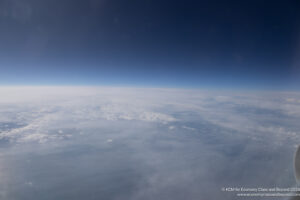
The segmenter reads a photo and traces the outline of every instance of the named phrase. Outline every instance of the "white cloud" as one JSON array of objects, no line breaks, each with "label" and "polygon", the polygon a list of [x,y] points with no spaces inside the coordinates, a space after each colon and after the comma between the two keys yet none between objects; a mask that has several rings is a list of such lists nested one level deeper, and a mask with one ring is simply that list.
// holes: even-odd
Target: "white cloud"
[{"label": "white cloud", "polygon": [[25,185],[32,187],[33,185],[34,184],[30,181],[26,182],[25,181]]},{"label": "white cloud", "polygon": [[186,126],[182,126],[182,128],[192,131],[195,131],[197,129],[190,127]]},{"label": "white cloud", "polygon": [[109,143],[113,142],[113,139],[107,139],[107,143]]},{"label": "white cloud", "polygon": [[[62,176],[63,182],[70,177],[75,178],[76,173],[83,173],[78,177],[92,177],[93,173],[99,174],[99,167],[106,172],[114,173],[132,168],[134,172],[138,174],[138,184],[131,199],[145,199],[149,197],[161,199],[166,193],[176,198],[178,191],[189,199],[198,199],[199,195],[206,194],[207,199],[215,199],[218,186],[223,183],[222,179],[236,183],[252,181],[257,184],[257,179],[267,169],[281,181],[284,174],[279,176],[275,172],[285,168],[291,163],[285,162],[275,163],[275,158],[281,161],[289,156],[278,157],[277,155],[291,146],[293,150],[300,138],[299,130],[300,108],[297,102],[300,98],[298,93],[255,93],[206,91],[194,90],[118,88],[52,87],[43,88],[35,87],[0,88],[0,124],[5,121],[3,130],[0,130],[0,139],[9,139],[14,149],[0,152],[0,158],[7,157],[13,157],[11,152],[16,149],[21,152],[18,158],[26,160],[30,158],[32,162],[15,161],[18,165],[11,165],[15,167],[24,166],[31,170],[34,162],[41,165],[34,166],[39,169],[38,173],[52,171],[45,164],[56,165],[61,172],[69,173],[69,166],[75,167],[72,176]],[[25,177],[21,182],[28,186],[34,186],[38,181],[31,178],[38,178],[38,174],[25,170],[19,170]],[[256,176],[246,176],[244,172],[245,168]],[[54,163],[52,159],[47,160],[48,155],[55,157],[58,163]],[[6,176],[0,173],[0,184]],[[23,153],[27,149],[36,155]],[[49,185],[57,188],[55,184],[50,181]],[[10,169],[0,164],[0,168]],[[0,198],[3,191],[0,185]],[[196,134],[185,134],[192,131]],[[58,184],[62,180],[57,177]],[[128,180],[135,183],[136,179]],[[45,158],[39,163],[41,157]],[[111,184],[108,180],[105,184]]]},{"label": "white cloud", "polygon": [[[194,113],[199,119],[204,120],[219,126],[232,129],[256,137],[261,133],[284,137],[288,135],[291,138],[298,138],[300,128],[296,123],[292,124],[288,127],[272,126],[262,123],[271,119],[280,122],[283,118],[278,115],[285,115],[291,117],[296,121],[300,116],[300,104],[294,103],[300,101],[300,95],[297,93],[282,93],[278,92],[260,93],[225,92],[192,90],[170,89],[152,89],[92,87],[0,87],[0,121],[5,122],[13,122],[17,124],[22,124],[26,125],[0,132],[0,138],[9,138],[21,142],[30,141],[45,142],[51,140],[70,137],[73,133],[65,133],[64,128],[81,128],[85,123],[94,124],[94,126],[105,120],[118,122],[119,120],[132,121],[140,121],[152,123],[168,124],[179,122],[185,120],[184,115],[173,115],[176,113]],[[182,128],[190,130],[196,130],[195,128],[184,125]],[[175,128],[173,124],[167,127],[171,130]],[[53,129],[57,129],[56,133],[48,132]]]}]

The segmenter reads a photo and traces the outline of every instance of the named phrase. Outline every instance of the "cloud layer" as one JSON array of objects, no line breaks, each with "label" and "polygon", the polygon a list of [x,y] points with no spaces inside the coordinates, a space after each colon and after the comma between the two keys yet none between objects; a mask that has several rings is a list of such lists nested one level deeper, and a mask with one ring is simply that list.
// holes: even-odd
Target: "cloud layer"
[{"label": "cloud layer", "polygon": [[262,186],[269,187],[292,186],[294,182],[292,166],[293,153],[299,142],[300,94],[289,92],[247,92],[164,89],[81,87],[4,87],[0,89],[0,184],[0,197],[7,199],[91,199],[95,198],[108,199],[216,199],[232,199],[234,194],[220,192],[220,187],[245,186]]}]

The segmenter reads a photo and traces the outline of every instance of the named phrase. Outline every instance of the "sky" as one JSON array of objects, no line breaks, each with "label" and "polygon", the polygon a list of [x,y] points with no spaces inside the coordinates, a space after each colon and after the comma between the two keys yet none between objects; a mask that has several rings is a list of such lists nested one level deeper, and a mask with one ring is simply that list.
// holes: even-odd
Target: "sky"
[{"label": "sky", "polygon": [[254,0],[236,1],[148,0],[0,0],[0,85],[103,85],[165,87],[212,88],[230,88],[283,89],[287,90],[300,89],[300,1],[272,1]]}]

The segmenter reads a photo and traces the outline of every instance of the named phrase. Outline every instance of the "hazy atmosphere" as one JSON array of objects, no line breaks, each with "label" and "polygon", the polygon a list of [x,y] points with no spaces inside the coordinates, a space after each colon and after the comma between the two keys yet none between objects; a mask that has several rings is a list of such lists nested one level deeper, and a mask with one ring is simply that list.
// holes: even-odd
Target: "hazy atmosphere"
[{"label": "hazy atmosphere", "polygon": [[300,1],[294,0],[281,1],[251,0],[236,1],[212,0],[125,0],[0,0],[0,200],[176,200],[289,199],[300,194],[299,182],[300,178],[300,66]]},{"label": "hazy atmosphere", "polygon": [[293,155],[299,140],[300,98],[298,93],[268,93],[264,94],[236,92],[221,92],[169,89],[101,88],[77,88],[67,87],[41,88],[1,88],[0,113],[0,162],[0,199],[164,199],[176,200],[183,199],[233,199],[236,193],[223,193],[221,187],[289,187],[296,186],[293,171]]}]

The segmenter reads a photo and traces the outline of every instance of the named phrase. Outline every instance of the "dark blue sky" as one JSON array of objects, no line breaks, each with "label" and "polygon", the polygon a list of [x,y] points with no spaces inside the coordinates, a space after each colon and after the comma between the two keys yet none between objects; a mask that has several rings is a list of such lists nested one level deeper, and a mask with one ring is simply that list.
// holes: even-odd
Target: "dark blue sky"
[{"label": "dark blue sky", "polygon": [[0,0],[0,84],[5,85],[118,85],[178,87],[249,88],[268,88],[291,89],[300,88],[300,1],[265,1],[261,0],[241,1],[197,1],[187,0],[183,1],[169,0],[19,0]]}]

